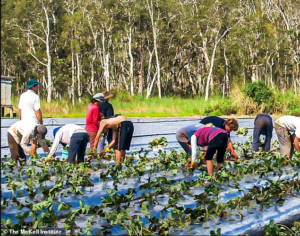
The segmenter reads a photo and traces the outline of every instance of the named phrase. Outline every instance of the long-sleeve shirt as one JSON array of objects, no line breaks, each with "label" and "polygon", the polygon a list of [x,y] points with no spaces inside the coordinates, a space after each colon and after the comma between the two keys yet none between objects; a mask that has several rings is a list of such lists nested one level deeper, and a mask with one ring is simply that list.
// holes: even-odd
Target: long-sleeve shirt
[{"label": "long-sleeve shirt", "polygon": [[100,111],[99,112],[99,107],[93,103],[92,103],[88,106],[86,118],[86,123],[85,130],[90,131],[92,131],[97,132],[99,128],[100,122],[102,117]]},{"label": "long-sleeve shirt", "polygon": [[87,132],[82,127],[75,124],[67,124],[60,128],[55,135],[55,138],[53,142],[52,146],[50,150],[49,156],[53,156],[57,149],[60,142],[64,144],[69,144],[72,136],[73,135],[75,131],[80,130]]},{"label": "long-sleeve shirt", "polygon": [[273,126],[272,119],[268,114],[262,113],[256,116],[254,123],[253,139],[252,148],[254,151],[258,151],[259,149],[259,138],[261,134],[266,136],[265,140],[265,144],[264,149],[266,151],[270,150],[270,146],[272,137]]},{"label": "long-sleeve shirt", "polygon": [[[210,116],[206,117],[202,119],[201,119],[200,123],[206,125],[210,123],[214,124],[212,125],[214,126],[222,129],[225,130],[225,119],[215,116]],[[230,138],[230,133],[228,133],[228,134]]]},{"label": "long-sleeve shirt", "polygon": [[38,124],[34,122],[25,121],[21,120],[16,122],[8,129],[8,133],[10,133],[18,144],[20,145],[26,154],[28,154],[32,151],[28,147],[28,145],[31,139],[37,139],[38,143],[43,147],[44,152],[48,151],[48,148],[45,142],[41,139],[36,137],[35,129]]},{"label": "long-sleeve shirt", "polygon": [[194,161],[196,160],[197,152],[197,146],[208,146],[210,141],[214,139],[218,134],[223,133],[228,134],[226,131],[220,128],[214,127],[204,127],[195,131],[191,138],[192,159],[192,161]]},{"label": "long-sleeve shirt", "polygon": [[[183,134],[185,137],[186,139],[187,137],[189,141],[191,137],[195,131],[204,126],[205,125],[197,123],[195,124],[190,124],[183,127],[176,131],[178,132],[175,133],[179,134]],[[187,140],[181,139],[179,137],[178,141],[183,142],[184,142]]]},{"label": "long-sleeve shirt", "polygon": [[102,113],[105,118],[108,118],[113,116],[114,114],[114,110],[112,104],[110,104],[110,103],[106,101],[107,102],[102,103],[99,107],[100,112]]}]

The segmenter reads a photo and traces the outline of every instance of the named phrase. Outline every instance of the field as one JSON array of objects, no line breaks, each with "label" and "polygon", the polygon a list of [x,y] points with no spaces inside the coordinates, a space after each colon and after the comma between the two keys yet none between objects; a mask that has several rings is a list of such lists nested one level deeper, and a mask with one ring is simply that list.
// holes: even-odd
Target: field
[{"label": "field", "polygon": [[57,234],[73,233],[77,234],[150,235],[158,234],[165,235],[173,234],[180,235],[242,235],[267,234],[294,235],[299,234],[299,225],[291,226],[300,218],[300,182],[299,178],[300,160],[300,153],[295,153],[294,157],[286,162],[284,157],[280,157],[278,144],[276,140],[272,143],[272,152],[252,153],[252,159],[246,160],[244,156],[250,154],[250,141],[234,143],[236,151],[240,154],[240,161],[234,162],[228,161],[224,163],[224,168],[214,177],[207,176],[205,163],[193,171],[185,167],[186,155],[179,149],[172,148],[172,141],[164,151],[153,152],[147,147],[136,148],[121,166],[115,166],[113,158],[109,161],[98,158],[92,160],[88,154],[85,163],[76,166],[56,160],[44,166],[44,157],[40,155],[30,158],[26,165],[22,165],[17,169],[13,169],[14,164],[8,157],[1,157],[1,231],[10,233],[34,231],[38,229]]}]

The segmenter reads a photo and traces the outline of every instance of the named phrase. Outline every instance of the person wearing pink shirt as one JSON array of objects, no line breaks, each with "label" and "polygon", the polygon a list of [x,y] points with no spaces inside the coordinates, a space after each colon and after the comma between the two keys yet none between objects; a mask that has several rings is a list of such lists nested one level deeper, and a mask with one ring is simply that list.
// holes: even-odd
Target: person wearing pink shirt
[{"label": "person wearing pink shirt", "polygon": [[86,120],[86,124],[85,129],[87,132],[89,136],[90,144],[90,149],[91,151],[94,150],[94,143],[100,124],[100,123],[102,116],[99,109],[99,105],[100,105],[105,102],[104,94],[102,93],[96,93],[98,94],[94,95],[88,107],[87,111]]}]

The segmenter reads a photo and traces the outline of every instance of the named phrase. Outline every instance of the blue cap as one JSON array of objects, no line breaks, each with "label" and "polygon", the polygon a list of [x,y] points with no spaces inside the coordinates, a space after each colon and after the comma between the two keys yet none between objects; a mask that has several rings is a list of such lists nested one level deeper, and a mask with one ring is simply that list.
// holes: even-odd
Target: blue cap
[{"label": "blue cap", "polygon": [[61,127],[58,127],[53,130],[53,133],[54,139],[57,132]]}]

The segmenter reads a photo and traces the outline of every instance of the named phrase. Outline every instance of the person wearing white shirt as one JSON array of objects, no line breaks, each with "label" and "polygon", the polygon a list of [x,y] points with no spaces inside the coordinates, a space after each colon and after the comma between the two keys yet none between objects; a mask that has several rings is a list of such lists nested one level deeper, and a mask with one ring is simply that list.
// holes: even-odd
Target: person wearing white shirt
[{"label": "person wearing white shirt", "polygon": [[40,99],[37,93],[39,88],[40,82],[39,82],[35,79],[30,79],[27,83],[26,89],[27,87],[27,91],[21,94],[18,106],[19,110],[20,119],[24,121],[33,122],[39,124],[43,124],[42,115],[40,104]]},{"label": "person wearing white shirt", "polygon": [[63,146],[65,146],[69,144],[69,147],[68,162],[73,163],[75,163],[76,156],[77,154],[77,162],[79,163],[84,161],[85,152],[86,150],[87,144],[89,141],[89,136],[86,130],[82,127],[75,124],[67,124],[61,127],[58,127],[53,130],[54,140],[48,156],[45,160],[45,162],[47,162],[51,160],[52,156],[54,156],[60,142]]},{"label": "person wearing white shirt", "polygon": [[275,130],[278,137],[281,153],[282,156],[287,156],[288,158],[292,158],[294,149],[294,145],[297,151],[300,151],[299,141],[300,137],[300,118],[295,116],[287,115],[286,115],[279,118],[275,121]]},{"label": "person wearing white shirt", "polygon": [[[8,142],[11,154],[11,158],[17,160],[22,159],[26,161],[26,154],[35,155],[36,150],[37,146],[37,141],[41,145],[45,152],[49,152],[49,148],[47,146],[42,140],[45,139],[45,135],[47,134],[47,130],[46,126],[33,123],[29,123],[24,121],[16,121],[8,130]],[[28,146],[29,142],[31,142],[31,146],[29,149]]]}]

